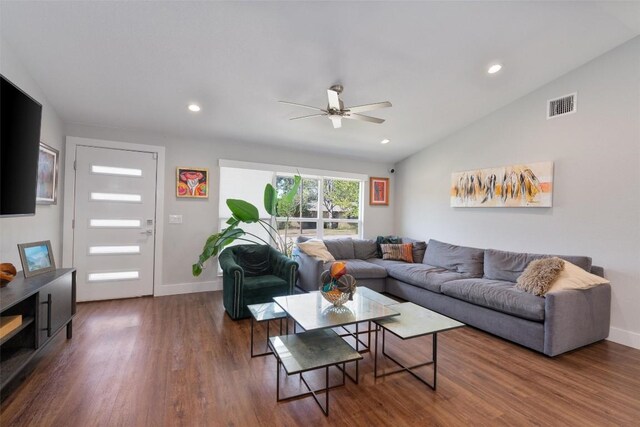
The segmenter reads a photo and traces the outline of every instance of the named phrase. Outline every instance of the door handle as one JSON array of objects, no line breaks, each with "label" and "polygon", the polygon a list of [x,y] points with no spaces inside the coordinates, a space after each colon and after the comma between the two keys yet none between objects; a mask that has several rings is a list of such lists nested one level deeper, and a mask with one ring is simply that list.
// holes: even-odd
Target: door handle
[{"label": "door handle", "polygon": [[146,230],[142,231],[141,230],[140,234],[145,234],[143,235],[151,236],[153,234],[153,230],[149,229]]},{"label": "door handle", "polygon": [[51,333],[52,313],[52,294],[48,294],[47,299],[47,301],[40,303],[43,305],[47,304],[47,327],[45,328],[41,328],[42,331],[47,331],[47,337],[51,337]]}]

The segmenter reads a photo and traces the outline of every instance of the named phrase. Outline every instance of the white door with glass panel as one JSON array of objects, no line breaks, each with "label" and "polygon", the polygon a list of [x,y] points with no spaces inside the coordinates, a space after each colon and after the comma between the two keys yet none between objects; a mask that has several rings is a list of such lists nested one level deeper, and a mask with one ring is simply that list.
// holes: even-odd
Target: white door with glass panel
[{"label": "white door with glass panel", "polygon": [[75,175],[75,195],[73,263],[77,270],[77,300],[83,301],[124,298],[153,294],[154,271],[156,186],[157,157],[154,153],[82,146],[78,146],[76,152]]}]

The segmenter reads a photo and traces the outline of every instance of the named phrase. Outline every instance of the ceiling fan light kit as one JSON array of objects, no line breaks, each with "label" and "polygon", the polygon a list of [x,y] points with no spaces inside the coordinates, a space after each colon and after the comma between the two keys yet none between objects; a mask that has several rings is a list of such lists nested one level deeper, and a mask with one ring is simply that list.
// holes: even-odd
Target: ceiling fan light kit
[{"label": "ceiling fan light kit", "polygon": [[331,121],[334,128],[340,128],[342,125],[342,119],[351,119],[378,124],[382,123],[386,120],[361,114],[360,113],[382,108],[392,107],[392,104],[388,101],[345,108],[340,96],[344,89],[342,85],[337,84],[330,87],[327,91],[328,103],[326,109],[285,101],[277,101],[281,103],[319,111],[319,113],[291,118],[290,120],[297,120],[315,117],[324,116],[328,117]]}]

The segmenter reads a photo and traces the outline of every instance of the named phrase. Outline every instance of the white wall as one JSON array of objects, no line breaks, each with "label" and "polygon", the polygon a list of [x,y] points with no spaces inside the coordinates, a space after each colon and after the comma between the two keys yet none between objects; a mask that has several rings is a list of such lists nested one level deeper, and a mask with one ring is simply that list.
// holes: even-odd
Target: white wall
[{"label": "white wall", "polygon": [[[12,262],[18,270],[22,270],[16,244],[45,240],[50,240],[57,265],[61,264],[61,249],[62,235],[61,231],[62,217],[62,198],[63,182],[61,177],[58,183],[58,201],[56,205],[36,205],[36,216],[0,218],[0,262]],[[38,86],[6,43],[0,39],[0,73],[43,105],[42,116],[41,141],[55,148],[60,151],[59,168],[63,168],[64,153],[63,146],[64,140],[63,125],[56,112],[47,100]]]},{"label": "white wall", "polygon": [[[210,266],[198,279],[191,275],[191,266],[196,260],[208,235],[217,230],[219,190],[218,185],[219,172],[218,159],[224,159],[368,174],[372,176],[389,176],[388,170],[392,164],[367,162],[280,148],[273,148],[241,141],[223,140],[189,140],[140,132],[69,124],[66,129],[67,136],[92,138],[162,146],[166,147],[166,173],[165,196],[163,283],[156,291],[156,295],[215,289],[221,289],[215,268]],[[209,169],[211,183],[209,198],[205,200],[197,199],[176,199],[175,194],[175,175],[177,166],[205,167]],[[364,235],[369,238],[382,234],[393,234],[393,218],[394,188],[391,184],[390,207],[372,207],[368,205],[368,187],[366,191],[364,217]],[[182,214],[184,224],[168,224],[169,214]]]},{"label": "white wall", "polygon": [[[396,174],[396,232],[416,238],[433,238],[464,245],[541,253],[572,254],[592,256],[594,264],[603,266],[613,288],[611,340],[640,348],[640,202],[640,36],[630,41],[399,163]],[[553,208],[451,208],[448,203],[451,172],[487,167],[549,160],[555,162]],[[546,100],[578,91],[578,113],[546,121]],[[504,72],[510,72],[507,63]]]}]

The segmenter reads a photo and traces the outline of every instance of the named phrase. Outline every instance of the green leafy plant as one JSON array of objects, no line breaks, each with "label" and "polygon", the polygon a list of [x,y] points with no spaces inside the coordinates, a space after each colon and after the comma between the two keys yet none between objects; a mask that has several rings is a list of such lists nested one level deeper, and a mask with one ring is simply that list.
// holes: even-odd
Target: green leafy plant
[{"label": "green leafy plant", "polygon": [[[271,216],[270,220],[260,219],[258,208],[249,202],[238,199],[227,199],[226,203],[233,215],[226,221],[227,227],[219,232],[208,236],[197,262],[192,265],[192,275],[199,276],[202,272],[205,263],[209,258],[217,256],[225,247],[237,240],[257,244],[256,240],[251,240],[246,237],[251,237],[262,243],[273,246],[287,256],[291,256],[293,243],[288,242],[288,231],[289,217],[293,211],[294,201],[301,183],[301,177],[297,174],[294,178],[292,187],[280,197],[271,183],[267,184],[264,191],[264,207],[267,213]],[[241,223],[257,223],[268,233],[270,242],[255,234],[246,231],[239,227]],[[284,238],[277,230],[273,225],[274,219],[279,214],[286,217]]]}]

